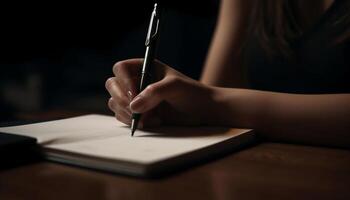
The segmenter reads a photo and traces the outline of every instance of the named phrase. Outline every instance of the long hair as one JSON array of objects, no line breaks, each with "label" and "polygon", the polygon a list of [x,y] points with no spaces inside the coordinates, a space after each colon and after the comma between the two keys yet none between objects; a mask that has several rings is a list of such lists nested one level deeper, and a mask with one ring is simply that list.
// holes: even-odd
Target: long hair
[{"label": "long hair", "polygon": [[[281,54],[286,57],[290,57],[294,54],[290,45],[292,41],[299,38],[304,32],[298,22],[296,13],[298,12],[292,4],[294,0],[256,0],[253,8],[251,25],[250,29],[257,37],[262,47],[268,56],[272,56],[277,54]],[[350,0],[334,0],[340,2],[333,2],[336,3],[340,3],[343,5],[338,6],[338,10],[331,15],[329,17],[325,23],[327,29],[331,29],[335,27],[344,27],[336,32],[331,39],[334,43],[339,43],[350,39]]]}]

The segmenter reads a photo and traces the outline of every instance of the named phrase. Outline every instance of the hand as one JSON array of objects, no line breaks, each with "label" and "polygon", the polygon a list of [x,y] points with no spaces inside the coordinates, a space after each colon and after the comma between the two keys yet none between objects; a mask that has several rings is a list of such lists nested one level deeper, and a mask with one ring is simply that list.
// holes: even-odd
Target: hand
[{"label": "hand", "polygon": [[116,63],[113,68],[115,77],[109,78],[106,82],[106,87],[111,96],[108,104],[110,109],[114,112],[117,119],[122,122],[129,125],[131,124],[131,117],[132,113],[143,113],[139,123],[140,128],[153,126],[168,125],[197,125],[209,123],[215,117],[214,113],[216,109],[215,96],[215,88],[207,86],[186,76],[164,64],[158,61],[155,62],[153,74],[154,82],[144,89],[140,94],[136,94],[139,84],[143,59],[131,59]]}]

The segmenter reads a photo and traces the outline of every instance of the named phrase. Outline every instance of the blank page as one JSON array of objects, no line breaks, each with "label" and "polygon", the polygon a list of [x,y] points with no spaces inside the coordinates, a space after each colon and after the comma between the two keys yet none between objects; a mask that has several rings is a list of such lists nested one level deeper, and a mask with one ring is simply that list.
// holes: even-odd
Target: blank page
[{"label": "blank page", "polygon": [[170,158],[221,142],[239,135],[250,132],[250,130],[244,129],[237,129],[218,127],[166,127],[149,130],[136,130],[134,137],[130,137],[130,128],[119,122],[114,117],[99,115],[87,115],[83,116],[65,119],[28,125],[0,128],[0,132],[10,133],[29,136],[37,138],[39,143],[46,148],[60,151],[61,152],[70,152],[90,156],[116,160],[120,160],[146,164]]}]

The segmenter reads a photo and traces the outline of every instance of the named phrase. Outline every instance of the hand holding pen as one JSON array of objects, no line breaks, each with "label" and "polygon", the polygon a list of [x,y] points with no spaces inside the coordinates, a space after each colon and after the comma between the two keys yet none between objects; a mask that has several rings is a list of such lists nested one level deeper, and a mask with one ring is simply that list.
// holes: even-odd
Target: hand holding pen
[{"label": "hand holding pen", "polygon": [[162,125],[197,125],[211,123],[212,120],[219,120],[214,113],[222,110],[217,108],[217,103],[213,101],[213,87],[206,86],[197,81],[190,78],[159,61],[154,60],[156,43],[159,36],[159,6],[155,5],[151,18],[146,40],[146,51],[144,59],[132,59],[120,61],[114,65],[113,70],[115,77],[109,78],[106,82],[106,87],[111,96],[107,106],[114,112],[117,119],[122,122],[131,126],[132,135],[138,127],[154,127]]}]

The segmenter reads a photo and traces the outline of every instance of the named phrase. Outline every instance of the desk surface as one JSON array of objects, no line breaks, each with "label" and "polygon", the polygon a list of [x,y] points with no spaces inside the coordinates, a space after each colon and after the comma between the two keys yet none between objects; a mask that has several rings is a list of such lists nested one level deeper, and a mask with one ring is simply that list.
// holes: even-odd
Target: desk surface
[{"label": "desk surface", "polygon": [[155,180],[145,180],[126,177],[47,162],[41,162],[10,169],[0,171],[0,199],[28,199],[82,199],[86,200],[93,199],[135,199],[139,200],[150,199],[216,199],[220,200],[235,199],[350,199],[350,151],[274,143],[264,143],[232,154],[215,161],[186,170],[166,178]]}]

